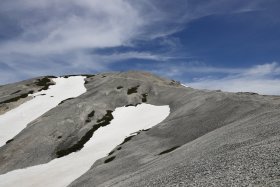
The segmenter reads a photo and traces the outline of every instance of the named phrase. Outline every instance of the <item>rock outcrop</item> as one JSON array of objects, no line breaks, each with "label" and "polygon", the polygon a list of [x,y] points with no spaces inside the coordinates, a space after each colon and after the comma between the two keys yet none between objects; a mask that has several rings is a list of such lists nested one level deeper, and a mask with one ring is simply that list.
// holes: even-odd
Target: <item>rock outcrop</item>
[{"label": "rock outcrop", "polygon": [[[0,148],[0,170],[1,174],[17,169],[46,163],[54,159],[71,153],[74,149],[85,137],[90,131],[101,123],[100,119],[110,119],[110,112],[117,107],[147,103],[155,105],[170,105],[171,114],[161,123],[130,138],[111,152],[108,157],[103,158],[94,163],[90,170],[71,184],[70,186],[187,186],[246,186],[250,185],[269,186],[280,186],[280,97],[243,93],[229,93],[217,91],[198,90],[182,86],[178,82],[161,78],[144,72],[127,72],[125,73],[109,73],[87,76],[85,85],[88,91],[77,98],[67,100],[62,103],[31,123],[9,143]],[[1,100],[10,99],[11,92],[35,90],[33,86],[26,87],[27,81],[0,87]],[[37,91],[43,88],[35,86]]]}]

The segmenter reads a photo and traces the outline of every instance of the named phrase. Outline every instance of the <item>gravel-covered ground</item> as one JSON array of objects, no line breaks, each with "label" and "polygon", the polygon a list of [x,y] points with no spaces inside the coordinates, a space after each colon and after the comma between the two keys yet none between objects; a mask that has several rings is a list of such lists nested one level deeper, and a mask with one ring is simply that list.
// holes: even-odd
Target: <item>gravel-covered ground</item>
[{"label": "gravel-covered ground", "polygon": [[57,152],[63,150],[69,150],[91,129],[98,124],[98,120],[102,118],[108,110],[112,111],[116,108],[127,105],[136,105],[144,102],[154,105],[169,105],[171,111],[169,116],[161,123],[146,131],[141,132],[113,150],[110,156],[115,156],[114,160],[108,163],[103,163],[110,157],[105,157],[95,162],[89,171],[72,183],[70,186],[279,186],[279,173],[280,156],[279,151],[280,123],[280,96],[264,96],[251,93],[228,93],[217,91],[198,90],[182,86],[178,82],[160,78],[150,74],[141,72],[126,72],[124,73],[106,73],[87,77],[85,85],[88,91],[75,99],[67,100],[28,125],[12,142],[0,149],[0,173],[4,173],[21,168],[46,163],[58,157]]}]

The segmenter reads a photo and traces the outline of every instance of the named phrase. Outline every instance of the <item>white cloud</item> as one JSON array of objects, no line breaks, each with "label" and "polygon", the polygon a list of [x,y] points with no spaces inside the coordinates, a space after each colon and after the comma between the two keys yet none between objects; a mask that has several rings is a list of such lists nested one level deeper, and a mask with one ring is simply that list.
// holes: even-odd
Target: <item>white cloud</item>
[{"label": "white cloud", "polygon": [[166,61],[177,57],[174,57],[168,56],[164,54],[155,54],[147,52],[138,52],[132,51],[132,52],[114,53],[107,55],[92,55],[92,58],[97,60],[97,61],[105,63],[109,63],[113,61],[120,61],[128,59],[142,59],[147,60],[162,61]]},{"label": "white cloud", "polygon": [[215,79],[205,80],[196,82],[184,83],[191,87],[201,89],[217,90],[221,90],[231,92],[254,92],[267,95],[279,95],[280,93],[280,79],[248,79],[247,77],[244,77],[240,78],[233,78]]},{"label": "white cloud", "polygon": [[[178,56],[180,59],[180,54],[176,53],[176,48],[180,42],[170,39],[168,36],[182,29],[186,24],[194,19],[213,14],[234,12],[245,9],[253,10],[257,5],[252,5],[252,3],[238,3],[228,0],[212,0],[204,2],[177,0],[172,1],[166,0],[143,0],[139,1],[125,0],[10,0],[1,2],[0,11],[1,17],[7,17],[11,26],[18,32],[12,37],[0,42],[0,64],[8,64],[15,71],[7,75],[1,82],[9,82],[26,78],[46,74],[57,74],[102,71],[109,71],[108,67],[110,63],[128,59],[143,59],[159,61],[168,61]],[[99,54],[96,49],[103,49],[115,47],[130,46],[137,45],[134,41],[144,40],[149,41],[159,37],[164,38],[161,45],[166,45],[170,51],[164,54],[154,53],[148,50],[144,52],[135,51],[113,52],[110,54]],[[168,74],[179,72],[174,68]],[[0,74],[4,74],[4,70],[0,69]],[[217,71],[215,68],[210,71]],[[209,68],[204,70],[209,72]],[[256,0],[254,4],[258,4]]]},{"label": "white cloud", "polygon": [[[45,0],[35,1],[26,0],[22,2],[19,0],[17,5],[9,4],[5,6],[12,7],[11,13],[18,11],[22,13],[16,13],[15,16],[23,16],[22,18],[18,18],[19,23],[24,31],[19,38],[7,42],[0,45],[1,53],[20,53],[32,55],[44,55],[52,53],[64,53],[68,51],[86,48],[100,48],[120,46],[124,44],[137,35],[138,29],[142,26],[143,22],[142,18],[138,15],[137,11],[128,3],[122,0],[107,0],[103,1],[95,0],[85,0],[75,1],[64,0],[58,1],[54,0],[48,1]],[[34,15],[29,13],[27,12],[34,12]]]},{"label": "white cloud", "polygon": [[191,87],[200,89],[219,90],[227,91],[232,92],[254,92],[267,95],[280,95],[280,77],[279,79],[280,71],[280,67],[278,63],[274,62],[269,64],[258,65],[251,68],[246,69],[242,72],[234,75],[229,75],[223,78],[213,78],[209,77],[203,78],[186,83],[185,84]]},{"label": "white cloud", "polygon": [[[157,65],[154,71],[155,73],[168,76],[171,77],[178,77],[190,74],[198,74],[202,76],[204,75],[213,74],[241,74],[246,72],[247,70],[240,68],[228,68],[218,67],[208,66],[204,63],[199,61],[186,61],[188,62],[180,63],[181,62],[173,63],[162,63]],[[189,57],[185,57],[186,59]]]},{"label": "white cloud", "polygon": [[280,67],[278,63],[277,62],[273,62],[271,63],[259,65],[257,65],[252,68],[251,68],[244,72],[245,75],[261,76],[265,76],[270,75],[270,76],[276,74],[276,75],[278,74],[279,76],[280,72]]},{"label": "white cloud", "polygon": [[175,2],[152,0],[135,1],[123,0],[43,0],[13,0],[1,2],[0,12],[14,19],[14,24],[19,26],[22,31],[19,36],[4,43],[0,44],[0,54],[20,53],[35,56],[66,53],[70,51],[91,48],[97,48],[116,47],[130,44],[134,39],[148,39],[167,36],[183,28],[188,21],[212,14],[233,12],[249,8],[252,9],[256,6],[251,3],[238,3],[230,1],[223,1],[219,0],[196,3],[179,0]]}]

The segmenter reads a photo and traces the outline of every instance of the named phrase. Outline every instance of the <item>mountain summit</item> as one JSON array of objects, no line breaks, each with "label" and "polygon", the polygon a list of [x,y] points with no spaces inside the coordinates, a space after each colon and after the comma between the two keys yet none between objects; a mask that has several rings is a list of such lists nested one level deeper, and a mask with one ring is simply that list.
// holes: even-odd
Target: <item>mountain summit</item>
[{"label": "mountain summit", "polygon": [[72,75],[59,77],[49,76],[36,78],[0,87],[0,186],[113,186],[273,186],[280,186],[280,123],[280,96],[267,96],[244,92],[234,93],[228,93],[219,91],[197,90],[183,85],[176,81],[166,79],[144,72],[131,71],[120,73],[105,73],[93,75]]}]

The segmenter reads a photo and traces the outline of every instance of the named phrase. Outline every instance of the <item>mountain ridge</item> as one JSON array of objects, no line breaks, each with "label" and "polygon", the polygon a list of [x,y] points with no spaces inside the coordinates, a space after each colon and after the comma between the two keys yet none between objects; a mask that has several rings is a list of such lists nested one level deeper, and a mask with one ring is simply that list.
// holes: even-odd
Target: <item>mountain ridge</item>
[{"label": "mountain ridge", "polygon": [[[180,85],[178,82],[158,77],[145,72],[130,71],[132,72],[98,74],[85,78],[85,85],[87,92],[76,98],[68,100],[49,111],[33,122],[25,129],[15,137],[14,141],[0,148],[0,173],[3,174],[13,170],[49,162],[55,158],[57,150],[69,148],[78,141],[105,115],[107,110],[113,110],[117,107],[145,103],[156,105],[169,105],[171,110],[170,114],[164,121],[147,131],[141,132],[122,145],[120,151],[117,146],[111,156],[116,157],[110,162],[103,164],[109,157],[102,158],[96,162],[89,171],[73,182],[70,186],[166,186],[178,184],[200,186],[213,184],[220,186],[235,184],[240,185],[276,185],[279,178],[277,174],[278,157],[270,153],[279,150],[279,120],[280,96],[264,96],[251,93],[230,93],[226,92],[198,90]],[[256,153],[255,158],[244,151],[249,146],[257,146],[259,150],[251,149],[252,153]],[[258,151],[268,158],[263,160],[257,156]],[[246,166],[251,169],[253,173],[248,172],[242,165]],[[88,119],[88,116],[93,110],[95,114]],[[261,167],[266,164],[270,165],[269,169]],[[237,181],[232,180],[231,175],[236,176]],[[17,156],[19,152],[25,160]],[[64,134],[58,140],[59,134]],[[87,124],[86,120],[91,120]],[[146,93],[146,99],[143,98]],[[218,162],[219,158],[222,162]]]}]

